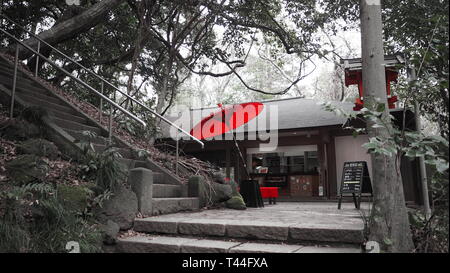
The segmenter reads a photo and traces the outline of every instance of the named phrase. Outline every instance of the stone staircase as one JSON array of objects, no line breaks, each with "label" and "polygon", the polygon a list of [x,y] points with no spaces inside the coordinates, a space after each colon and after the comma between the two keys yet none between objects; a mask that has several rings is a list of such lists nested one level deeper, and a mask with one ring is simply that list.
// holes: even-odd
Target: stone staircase
[{"label": "stone staircase", "polygon": [[346,211],[337,211],[333,203],[324,208],[320,207],[328,205],[315,204],[285,203],[281,202],[276,205],[259,208],[248,208],[244,211],[225,210],[210,210],[199,212],[190,212],[139,219],[135,220],[134,229],[139,235],[120,239],[116,248],[116,252],[124,252],[133,253],[137,252],[154,253],[361,253],[361,244],[364,240],[363,233],[364,225],[357,211],[351,208],[351,204],[345,204]]},{"label": "stone staircase", "polygon": [[[104,150],[108,147],[108,131],[100,123],[88,116],[75,106],[69,102],[63,97],[41,84],[38,80],[19,69],[16,84],[15,104],[24,107],[36,105],[48,110],[51,114],[48,119],[47,124],[52,131],[52,140],[63,150],[69,152],[75,148],[80,150],[80,146],[75,144],[76,139],[86,139],[82,132],[87,130],[94,133],[98,136],[90,140],[98,153]],[[117,148],[122,157],[121,161],[129,171],[135,168],[142,168],[150,170],[153,177],[153,194],[152,203],[153,211],[149,214],[156,215],[168,213],[175,213],[181,211],[190,211],[199,209],[199,205],[198,198],[187,197],[187,191],[186,186],[182,185],[180,181],[167,170],[156,163],[148,160],[143,160],[134,155],[132,147],[123,141],[113,136],[111,145]],[[13,83],[13,65],[0,55],[0,94],[5,98],[4,101],[8,101]]]}]

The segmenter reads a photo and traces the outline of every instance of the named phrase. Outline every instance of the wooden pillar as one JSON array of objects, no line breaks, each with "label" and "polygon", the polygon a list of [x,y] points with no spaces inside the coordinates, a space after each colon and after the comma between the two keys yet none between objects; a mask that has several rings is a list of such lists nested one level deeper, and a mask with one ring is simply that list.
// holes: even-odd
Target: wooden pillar
[{"label": "wooden pillar", "polygon": [[227,141],[226,148],[226,176],[227,178],[231,178],[231,172],[230,168],[231,164],[231,152],[229,143]]},{"label": "wooden pillar", "polygon": [[[326,185],[325,177],[324,172],[325,174],[326,163],[324,157],[324,145],[322,141],[317,144],[318,148],[317,154],[319,163],[319,183],[317,191],[317,196],[320,197],[326,196],[325,195],[325,183]],[[323,195],[321,196],[319,194],[320,190],[319,189],[321,185],[323,190]]]},{"label": "wooden pillar", "polygon": [[236,176],[236,180],[240,185],[241,179],[241,170],[240,165],[241,167],[240,158],[237,151],[234,151],[235,165],[236,174],[235,178]]},{"label": "wooden pillar", "polygon": [[329,198],[336,197],[338,189],[337,188],[337,180],[336,159],[334,138],[330,138],[330,142],[327,146],[328,169],[328,179],[329,181],[328,186]]},{"label": "wooden pillar", "polygon": [[325,129],[321,129],[320,132],[320,141],[318,145],[319,146],[318,153],[320,157],[320,183],[323,188],[323,195],[321,196],[325,197],[326,196],[329,200],[330,196],[330,191],[329,182],[330,184],[328,165],[329,165],[329,161],[327,147],[330,142],[330,138],[329,131]]}]

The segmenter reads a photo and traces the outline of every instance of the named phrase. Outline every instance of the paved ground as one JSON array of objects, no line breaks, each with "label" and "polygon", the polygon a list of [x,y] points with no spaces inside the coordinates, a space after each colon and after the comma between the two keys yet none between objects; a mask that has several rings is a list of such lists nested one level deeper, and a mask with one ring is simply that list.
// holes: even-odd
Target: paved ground
[{"label": "paved ground", "polygon": [[217,209],[161,215],[135,220],[134,230],[141,233],[137,236],[120,239],[118,252],[146,252],[159,253],[172,252],[176,253],[182,252],[195,253],[223,252],[308,253],[338,253],[361,252],[360,245],[362,243],[364,223],[361,214],[368,214],[369,203],[361,203],[362,210],[356,210],[352,203],[344,203],[341,210],[337,210],[337,203],[327,202],[280,202],[274,205],[267,205],[263,208],[249,208],[245,210]]},{"label": "paved ground", "polygon": [[211,223],[216,222],[216,223],[223,222],[241,224],[247,223],[251,224],[278,225],[292,225],[310,228],[341,228],[362,229],[363,225],[362,214],[368,215],[369,203],[361,203],[361,210],[355,210],[353,203],[343,203],[341,211],[337,209],[337,203],[327,202],[279,202],[274,205],[266,205],[262,208],[247,208],[247,210],[218,209],[206,210],[199,212],[182,213],[163,215],[150,218],[152,219],[164,219],[181,222],[194,219]]}]

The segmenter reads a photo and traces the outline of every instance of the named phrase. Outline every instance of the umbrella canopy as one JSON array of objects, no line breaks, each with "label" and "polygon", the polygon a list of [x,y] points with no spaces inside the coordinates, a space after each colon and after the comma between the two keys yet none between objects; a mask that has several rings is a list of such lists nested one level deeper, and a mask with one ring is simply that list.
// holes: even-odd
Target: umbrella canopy
[{"label": "umbrella canopy", "polygon": [[194,126],[190,132],[191,135],[199,139],[205,139],[224,134],[225,133],[244,125],[256,117],[262,112],[264,105],[258,102],[251,102],[247,103],[239,104],[225,107],[221,104],[217,105],[222,109],[201,120],[198,124]]}]

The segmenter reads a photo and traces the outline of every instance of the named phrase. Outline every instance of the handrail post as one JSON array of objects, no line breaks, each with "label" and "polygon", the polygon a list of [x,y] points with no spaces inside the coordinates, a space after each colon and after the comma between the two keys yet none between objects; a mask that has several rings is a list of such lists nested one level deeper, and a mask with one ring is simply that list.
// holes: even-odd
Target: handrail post
[{"label": "handrail post", "polygon": [[[36,58],[35,71],[35,77],[39,76],[38,75],[39,61],[39,54],[36,54]],[[37,53],[41,52],[40,51],[40,42],[38,39],[37,48]]]},{"label": "handrail post", "polygon": [[178,175],[179,153],[179,138],[178,133],[179,135],[179,131],[177,128],[176,137],[176,163],[175,174]]},{"label": "handrail post", "polygon": [[14,69],[13,78],[13,84],[11,94],[11,99],[10,114],[10,118],[13,118],[14,105],[15,97],[16,86],[17,78],[18,63],[19,53],[19,45],[17,42],[16,46],[15,57]]},{"label": "handrail post", "polygon": [[109,131],[108,140],[108,141],[111,146],[112,140],[112,125],[113,113],[113,109],[111,105],[109,118],[108,133]]},{"label": "handrail post", "polygon": [[[108,139],[110,146],[112,143],[112,123],[114,111],[113,112],[113,107],[111,104],[110,110],[109,121],[108,131],[109,131]],[[116,92],[114,89],[113,97],[113,101],[116,102]]]},{"label": "handrail post", "polygon": [[[100,97],[99,113],[99,115],[100,124],[102,123],[103,111],[102,107],[103,103],[103,99],[104,98]],[[104,84],[105,83],[101,82],[101,91],[100,91],[103,95],[104,93]]]}]

